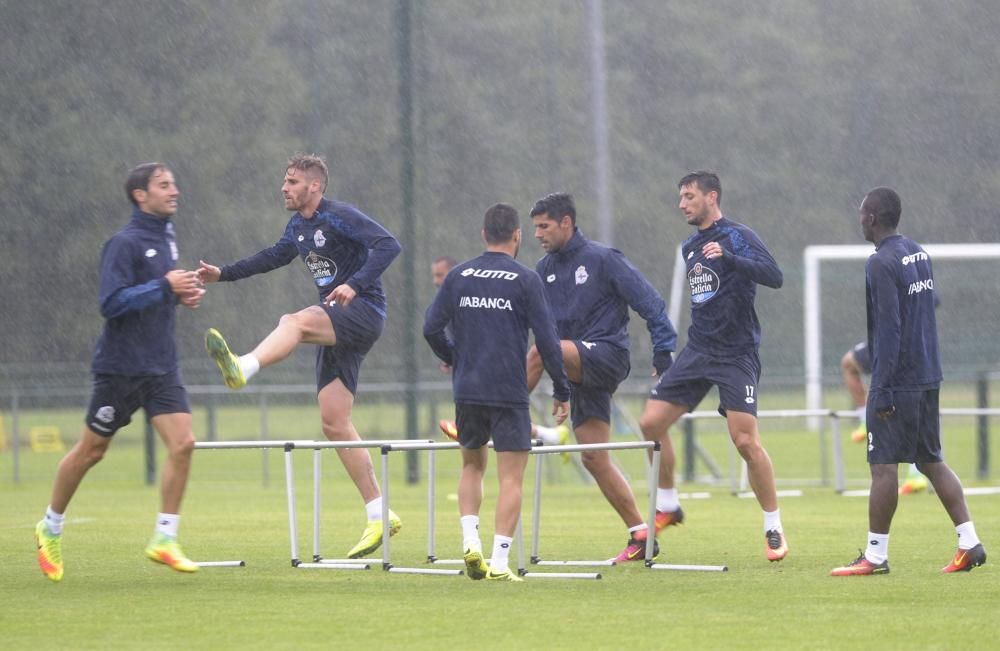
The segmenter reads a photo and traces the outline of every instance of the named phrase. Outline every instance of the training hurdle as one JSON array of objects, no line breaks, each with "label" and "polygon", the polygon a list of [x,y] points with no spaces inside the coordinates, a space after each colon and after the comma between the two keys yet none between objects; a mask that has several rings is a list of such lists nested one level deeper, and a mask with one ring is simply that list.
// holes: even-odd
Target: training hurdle
[{"label": "training hurdle", "polygon": [[[318,441],[306,440],[266,441],[246,441],[196,442],[195,448],[208,450],[243,449],[280,449],[284,451],[284,458],[291,556],[291,566],[297,569],[364,570],[371,569],[371,561],[363,559],[323,559],[319,552],[320,462],[319,454],[322,449],[335,448],[377,448],[387,444],[401,442],[397,440],[359,441]],[[296,501],[295,497],[292,452],[296,449],[314,449],[313,508],[313,562],[304,562],[299,558]],[[224,566],[229,567],[244,566],[243,561],[211,561],[209,566]]]},{"label": "training hurdle", "polygon": [[[652,450],[652,458],[647,467],[647,481],[649,504],[647,522],[648,532],[655,532],[656,496],[661,451],[659,442],[644,441],[635,442],[558,446],[548,446],[547,453],[593,450],[640,449]],[[535,565],[544,566],[612,566],[616,564],[615,559],[585,560],[543,560],[539,554],[542,476],[542,464],[543,456],[539,456],[536,461],[535,474],[535,492],[533,498],[533,518],[530,562]],[[656,535],[651,535],[646,538],[645,567],[656,570],[725,572],[729,569],[723,565],[695,565],[658,563],[653,560],[653,543]]]},{"label": "training hurdle", "polygon": [[[649,488],[649,513],[648,524],[651,532],[655,525],[655,477],[653,469],[659,467],[660,447],[659,442],[644,441],[638,442],[563,445],[557,446],[535,446],[528,453],[536,457],[536,491],[534,505],[534,544],[537,548],[537,535],[540,518],[540,461],[545,455],[567,452],[583,452],[595,450],[630,449],[652,450],[652,464],[648,466],[647,477]],[[396,451],[459,449],[459,443],[439,443],[417,444],[410,442],[382,446],[383,524],[383,568],[391,572],[431,574],[460,574],[461,570],[432,570],[428,568],[414,568],[394,567],[391,563],[391,543],[387,546],[388,539],[389,469],[389,453]],[[521,576],[539,578],[599,579],[601,575],[594,573],[565,573],[531,572],[526,569],[524,561],[523,533],[519,522],[515,537],[518,542],[519,555],[518,572]],[[647,567],[662,566],[655,569],[700,569],[700,566],[668,566],[654,563],[652,558],[654,536],[650,536],[646,542],[645,559]],[[549,561],[554,565],[614,565],[613,561]],[[432,563],[439,560],[434,557],[432,536],[429,541],[428,560]],[[718,571],[717,567],[711,566],[712,571]]]}]

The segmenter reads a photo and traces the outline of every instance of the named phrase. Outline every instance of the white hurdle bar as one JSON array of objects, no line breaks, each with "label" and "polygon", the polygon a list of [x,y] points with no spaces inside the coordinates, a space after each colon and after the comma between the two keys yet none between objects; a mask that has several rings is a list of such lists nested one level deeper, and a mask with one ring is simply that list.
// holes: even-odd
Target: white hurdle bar
[{"label": "white hurdle bar", "polygon": [[313,449],[313,554],[313,563],[299,563],[307,566],[303,569],[317,569],[312,564],[320,564],[325,569],[356,569],[352,566],[361,565],[367,566],[359,569],[370,569],[371,559],[329,558],[324,558],[320,551],[320,531],[321,509],[320,491],[321,479],[321,450],[329,448],[355,448],[359,447],[370,448],[380,447],[384,445],[398,443],[415,443],[421,440],[409,439],[389,439],[385,440],[356,441],[349,445],[339,445],[344,442],[330,442],[300,443],[296,448]]},{"label": "white hurdle bar", "polygon": [[[371,560],[359,559],[322,559],[319,555],[319,485],[320,479],[318,454],[321,449],[334,448],[376,448],[391,443],[398,443],[402,440],[356,441],[318,441],[308,440],[262,441],[196,442],[195,449],[282,449],[285,454],[285,473],[291,555],[291,566],[298,569],[320,569],[367,570],[371,568]],[[313,449],[316,454],[314,458],[314,512],[313,516],[314,558],[313,562],[304,562],[299,558],[296,503],[295,498],[293,465],[291,452],[296,449]],[[230,567],[243,566],[243,561],[216,561],[206,567],[219,566]]]},{"label": "white hurdle bar", "polygon": [[[427,568],[414,568],[394,567],[391,562],[391,546],[388,535],[389,485],[389,453],[395,451],[460,449],[459,443],[435,443],[421,444],[407,443],[386,445],[382,447],[383,521],[383,568],[388,571],[402,573],[438,574],[461,575],[462,570],[438,570]],[[533,447],[528,454],[541,455],[568,452],[582,452],[592,450],[631,449],[653,449],[653,458],[647,476],[650,481],[650,531],[655,527],[655,480],[652,480],[652,467],[659,468],[660,448],[659,442],[643,441],[639,442],[564,445]],[[569,574],[560,577],[555,573],[544,573],[549,578],[600,579],[600,574]],[[654,535],[647,538],[645,557],[647,566],[652,565]],[[531,576],[538,577],[541,573],[528,572],[524,566],[523,551],[520,551],[518,573],[523,576]],[[535,518],[536,528],[539,517],[536,509]],[[560,564],[569,565],[573,562],[561,562]],[[523,541],[523,536],[519,536],[519,543]],[[614,563],[601,563],[605,565]]]},{"label": "white hurdle bar", "polygon": [[[403,439],[389,440],[327,441],[296,441],[285,447],[286,485],[289,504],[289,521],[292,552],[292,565],[298,569],[351,570],[370,570],[372,565],[371,559],[331,559],[323,558],[319,551],[320,521],[320,489],[321,469],[320,452],[324,449],[380,448],[388,444],[415,441]],[[310,449],[314,451],[313,476],[313,562],[303,562],[298,557],[297,534],[295,519],[296,512],[293,481],[292,452],[296,449]],[[388,541],[388,516],[383,508],[385,541]]]},{"label": "white hurdle bar", "polygon": [[[650,512],[647,524],[649,532],[655,531],[655,514],[656,480],[651,473],[653,468],[659,468],[661,451],[659,443],[650,441],[632,441],[619,443],[583,444],[560,446],[550,446],[541,449],[549,453],[558,452],[635,449],[652,450],[652,460],[647,466],[647,482]],[[543,473],[543,457],[539,456],[536,460],[535,473],[535,492],[533,498],[533,511],[531,551],[530,564],[542,566],[573,566],[577,567],[594,566],[612,566],[616,564],[614,558],[598,560],[542,560],[539,555],[542,477]],[[645,553],[645,560],[647,564],[652,562],[655,536],[648,536]]]},{"label": "white hurdle bar", "polygon": [[[293,441],[224,441],[222,442],[195,442],[195,449],[221,450],[224,449],[284,449],[287,445],[296,443]],[[234,560],[232,561],[207,561],[194,563],[199,567],[245,567],[246,563],[242,560]],[[298,441],[304,443],[308,441]]]}]

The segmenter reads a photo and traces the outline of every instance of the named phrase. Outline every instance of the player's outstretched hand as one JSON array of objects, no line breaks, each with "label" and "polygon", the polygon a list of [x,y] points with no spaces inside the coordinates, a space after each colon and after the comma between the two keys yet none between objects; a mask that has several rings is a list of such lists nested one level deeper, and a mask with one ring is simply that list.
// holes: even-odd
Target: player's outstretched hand
[{"label": "player's outstretched hand", "polygon": [[556,425],[562,424],[566,419],[569,413],[569,402],[565,401],[553,400],[553,407],[552,414],[555,420]]},{"label": "player's outstretched hand", "polygon": [[221,273],[220,268],[200,260],[200,265],[197,271],[198,276],[202,283],[207,283],[216,282],[220,279]]}]

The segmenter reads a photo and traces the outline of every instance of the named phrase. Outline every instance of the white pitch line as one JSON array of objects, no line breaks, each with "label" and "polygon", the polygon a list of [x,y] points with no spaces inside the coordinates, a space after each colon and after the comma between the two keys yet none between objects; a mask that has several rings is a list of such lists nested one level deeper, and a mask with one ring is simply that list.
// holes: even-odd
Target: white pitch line
[{"label": "white pitch line", "polygon": [[695,492],[691,493],[679,493],[678,496],[679,499],[710,499],[712,496],[712,494],[708,492]]},{"label": "white pitch line", "polygon": [[973,487],[964,489],[964,493],[967,495],[985,495],[1000,494],[1000,486],[995,486],[991,487]]},{"label": "white pitch line", "polygon": [[[796,489],[788,489],[786,490],[778,490],[775,494],[779,497],[803,497],[803,491]],[[755,494],[751,491],[737,493],[737,497],[743,499],[756,498]]]}]

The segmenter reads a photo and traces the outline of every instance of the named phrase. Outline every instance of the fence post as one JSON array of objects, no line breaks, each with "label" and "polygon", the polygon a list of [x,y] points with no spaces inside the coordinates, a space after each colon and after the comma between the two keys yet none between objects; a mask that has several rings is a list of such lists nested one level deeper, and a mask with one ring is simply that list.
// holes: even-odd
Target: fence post
[{"label": "fence post", "polygon": [[[980,480],[985,480],[989,478],[990,474],[989,445],[989,417],[985,415],[978,415],[977,420],[977,440],[978,460],[977,475]],[[980,373],[977,380],[977,408],[984,409],[989,408],[989,399],[988,394],[989,382],[988,373]]]},{"label": "fence post", "polygon": [[216,397],[214,392],[208,392],[206,399],[207,423],[207,430],[206,434],[207,440],[213,442],[217,441],[217,426],[216,403]]},{"label": "fence post", "polygon": [[20,479],[20,468],[19,464],[20,458],[19,406],[19,395],[18,390],[14,387],[11,394],[11,430],[12,444],[11,449],[12,453],[13,473],[13,477],[14,483],[19,483]]},{"label": "fence post", "polygon": [[[270,439],[268,425],[268,394],[262,389],[259,395],[259,418],[260,440],[265,441]],[[262,487],[268,487],[269,481],[268,448],[262,449]]]},{"label": "fence post", "polygon": [[155,439],[153,433],[153,428],[150,420],[144,418],[144,439],[145,473],[145,483],[153,486],[156,482],[156,456]]},{"label": "fence post", "polygon": [[685,444],[684,449],[684,476],[685,482],[694,482],[696,475],[696,451],[694,418],[684,418],[683,422],[684,440]]}]

